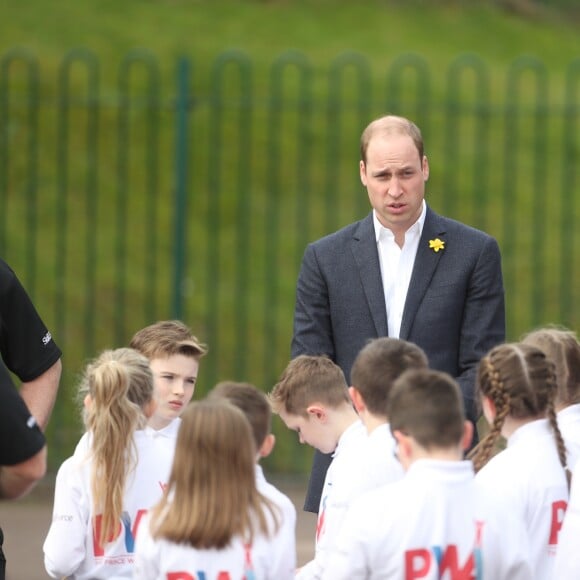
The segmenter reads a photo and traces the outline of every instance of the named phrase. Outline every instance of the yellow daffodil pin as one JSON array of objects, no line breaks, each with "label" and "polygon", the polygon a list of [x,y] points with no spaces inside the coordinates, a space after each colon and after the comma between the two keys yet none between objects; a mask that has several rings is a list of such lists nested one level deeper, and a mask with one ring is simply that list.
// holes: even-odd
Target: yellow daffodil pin
[{"label": "yellow daffodil pin", "polygon": [[429,248],[432,249],[436,253],[444,249],[446,243],[438,238],[435,239],[429,241]]}]

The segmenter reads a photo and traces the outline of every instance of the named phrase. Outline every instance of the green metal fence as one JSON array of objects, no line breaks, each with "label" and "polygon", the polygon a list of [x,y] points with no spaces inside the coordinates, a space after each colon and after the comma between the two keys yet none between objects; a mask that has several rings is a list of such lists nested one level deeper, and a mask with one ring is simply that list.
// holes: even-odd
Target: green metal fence
[{"label": "green metal fence", "polygon": [[[503,253],[509,339],[546,322],[578,328],[580,288],[578,216],[578,168],[580,101],[580,59],[571,60],[564,75],[552,76],[540,60],[522,55],[503,71],[491,70],[478,55],[459,55],[442,70],[435,70],[422,55],[407,54],[385,59],[385,71],[372,70],[365,58],[355,53],[340,54],[324,67],[314,66],[305,54],[292,51],[274,57],[267,71],[254,64],[243,52],[227,51],[208,64],[184,56],[164,64],[147,51],[133,51],[118,63],[103,62],[84,49],[67,53],[56,69],[44,64],[41,57],[15,48],[0,58],[0,253],[18,273],[64,352],[63,386],[49,431],[54,465],[69,453],[80,431],[73,400],[76,378],[86,359],[107,347],[125,345],[136,330],[160,318],[183,318],[211,348],[201,367],[198,397],[220,379],[249,380],[268,391],[289,356],[295,281],[302,253],[307,242],[365,215],[370,206],[358,179],[358,137],[369,120],[387,111],[409,116],[423,128],[431,169],[427,200],[438,211],[487,231],[498,238]],[[280,446],[271,467],[281,470],[301,470],[308,455],[275,421]]]}]

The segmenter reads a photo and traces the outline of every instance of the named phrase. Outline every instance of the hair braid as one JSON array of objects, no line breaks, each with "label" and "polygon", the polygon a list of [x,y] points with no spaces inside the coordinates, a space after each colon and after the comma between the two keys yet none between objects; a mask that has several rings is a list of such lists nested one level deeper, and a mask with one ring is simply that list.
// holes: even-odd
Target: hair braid
[{"label": "hair braid", "polygon": [[546,414],[554,434],[559,460],[564,469],[569,489],[571,484],[571,472],[567,465],[567,454],[565,444],[557,421],[557,417],[555,407],[555,400],[557,392],[557,387],[555,374],[552,373],[552,376],[547,381],[549,389]]},{"label": "hair braid", "polygon": [[475,471],[477,472],[489,461],[494,447],[501,434],[501,431],[506,418],[510,411],[510,397],[505,391],[503,382],[501,381],[499,372],[494,366],[490,358],[486,357],[482,362],[482,391],[485,396],[489,397],[495,406],[496,412],[493,423],[488,434],[472,451],[469,456],[473,461]]}]

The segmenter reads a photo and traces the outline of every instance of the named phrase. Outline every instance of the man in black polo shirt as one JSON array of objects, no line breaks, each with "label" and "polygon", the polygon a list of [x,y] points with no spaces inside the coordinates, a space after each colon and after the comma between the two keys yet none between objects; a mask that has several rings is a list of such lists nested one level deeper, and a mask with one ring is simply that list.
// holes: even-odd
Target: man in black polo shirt
[{"label": "man in black polo shirt", "polygon": [[[61,373],[61,352],[35,308],[26,291],[9,265],[0,258],[0,354],[4,362],[0,369],[0,498],[14,499],[27,493],[44,474],[46,469],[46,450],[44,437],[42,432],[48,423],[57,395]],[[0,528],[0,580],[4,580],[5,560],[2,550],[3,535]],[[4,365],[20,379],[19,392],[15,389]]]},{"label": "man in black polo shirt", "polygon": [[[28,493],[33,487],[44,475],[46,471],[46,445],[45,438],[36,421],[13,385],[5,366],[0,360],[0,499],[16,499]],[[3,535],[0,527],[0,580],[5,578],[5,559],[2,551]]]}]

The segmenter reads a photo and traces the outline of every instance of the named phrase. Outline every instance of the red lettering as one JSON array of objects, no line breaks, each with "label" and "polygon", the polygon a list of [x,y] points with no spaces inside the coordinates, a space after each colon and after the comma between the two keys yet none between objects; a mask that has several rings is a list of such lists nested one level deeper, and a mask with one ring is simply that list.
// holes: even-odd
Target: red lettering
[{"label": "red lettering", "polygon": [[431,562],[431,555],[429,551],[425,549],[418,549],[414,550],[409,550],[405,552],[405,580],[413,580],[427,576]]},{"label": "red lettering", "polygon": [[[93,545],[94,553],[95,557],[104,556],[104,546],[100,543],[100,539],[102,522],[102,515],[98,514],[94,519],[93,532]],[[106,543],[112,542],[114,540],[120,535],[122,528],[120,521],[119,523],[114,533],[113,533],[106,539]]]},{"label": "red lettering", "polygon": [[135,537],[136,540],[139,527],[140,524],[143,517],[147,512],[149,510],[143,509],[139,509],[141,510],[138,510],[136,515],[134,524],[132,528],[132,532],[134,539]]},{"label": "red lettering", "polygon": [[169,572],[171,573],[167,573],[166,578],[168,580],[196,580],[193,576],[186,572]]},{"label": "red lettering", "polygon": [[229,572],[223,571],[221,571],[218,576],[217,580],[231,580],[231,578]]},{"label": "red lettering", "polygon": [[483,539],[482,541],[483,534],[483,530],[485,523],[484,521],[477,521],[475,522],[476,528],[475,547],[477,548],[481,548],[483,544]]},{"label": "red lettering", "polygon": [[549,545],[558,545],[558,535],[562,526],[565,514],[567,507],[567,502],[563,500],[552,502],[552,509],[551,526],[549,540]]},{"label": "red lettering", "polygon": [[450,576],[453,580],[470,580],[475,579],[474,568],[474,561],[473,554],[470,554],[463,568],[460,568],[457,546],[453,545],[449,545],[443,554],[439,567],[439,577],[442,577],[445,571],[449,570]]}]

